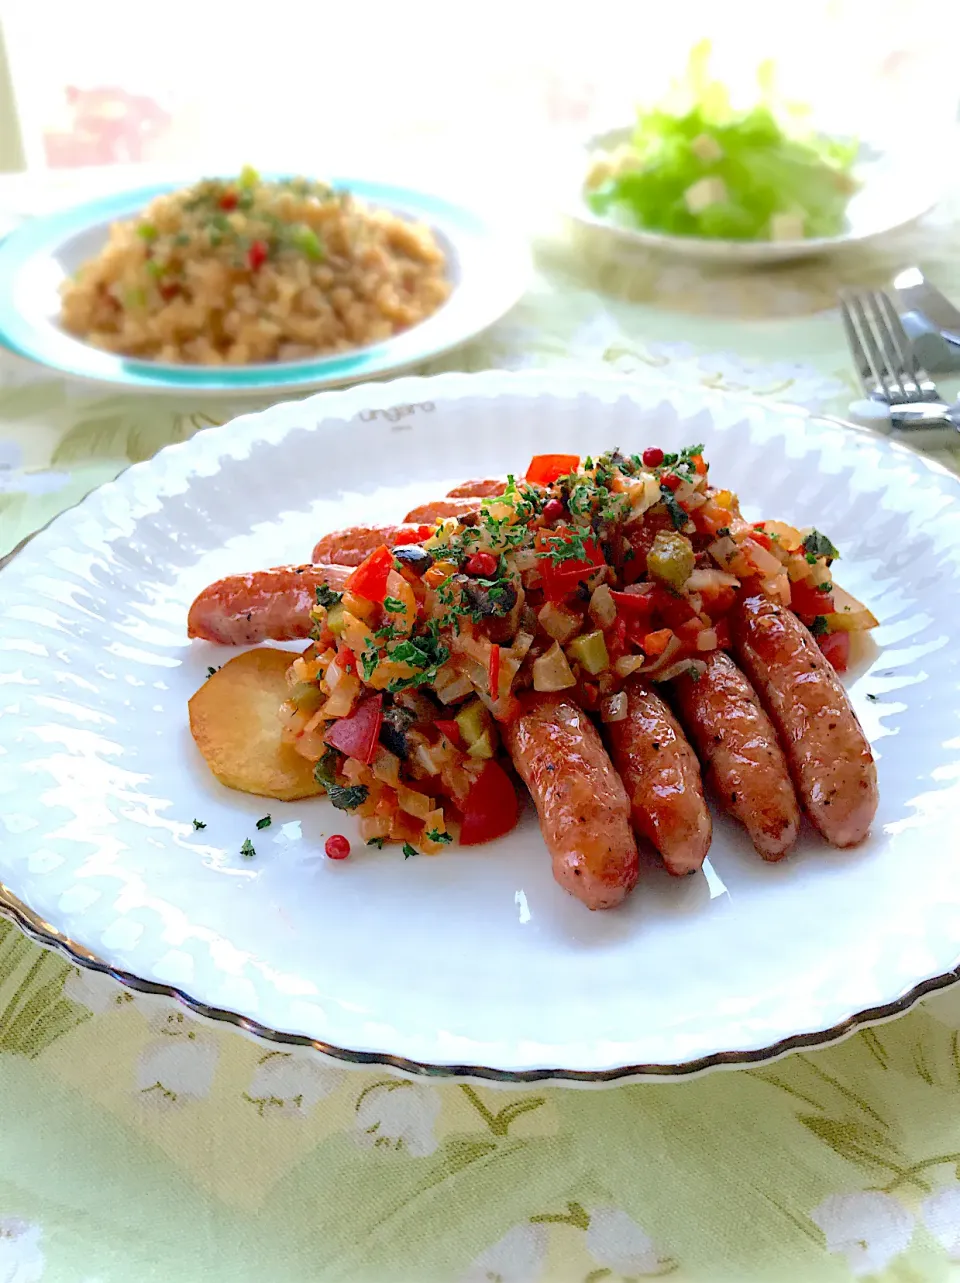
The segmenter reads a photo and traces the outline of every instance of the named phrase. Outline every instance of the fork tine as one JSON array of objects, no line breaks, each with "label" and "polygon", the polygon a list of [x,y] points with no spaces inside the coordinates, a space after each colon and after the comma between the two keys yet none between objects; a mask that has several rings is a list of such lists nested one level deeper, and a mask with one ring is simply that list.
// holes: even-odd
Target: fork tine
[{"label": "fork tine", "polygon": [[860,348],[865,358],[875,385],[873,391],[868,390],[868,395],[879,396],[884,400],[891,402],[900,399],[903,395],[893,371],[886,368],[885,356],[878,341],[864,303],[864,297],[855,293],[849,293],[844,296],[852,323],[856,331]]},{"label": "fork tine", "polygon": [[878,292],[877,298],[880,312],[900,355],[901,368],[917,390],[912,399],[920,401],[938,396],[937,390],[926,370],[919,364],[913,348],[890,297],[884,292]]},{"label": "fork tine", "polygon": [[840,311],[849,350],[851,354],[864,392],[868,397],[885,396],[885,389],[875,377],[859,334],[847,297],[841,293],[840,300]]},{"label": "fork tine", "polygon": [[[881,291],[869,291],[864,296],[865,310],[869,309],[873,329],[882,350],[887,372],[894,385],[892,400],[915,401],[919,396],[919,388],[910,373],[910,358],[905,350],[908,346],[906,336],[894,312],[892,326],[885,304],[889,304],[889,298]],[[898,328],[902,336],[902,345],[897,332]]]}]

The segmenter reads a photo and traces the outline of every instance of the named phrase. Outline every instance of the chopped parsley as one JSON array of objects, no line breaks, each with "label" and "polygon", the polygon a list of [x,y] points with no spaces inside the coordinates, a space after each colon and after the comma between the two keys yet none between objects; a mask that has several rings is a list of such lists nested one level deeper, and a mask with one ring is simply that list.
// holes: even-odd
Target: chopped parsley
[{"label": "chopped parsley", "polygon": [[259,831],[265,829],[271,826],[272,822],[272,818],[270,814],[267,814],[259,819],[256,823],[256,827]]},{"label": "chopped parsley", "polygon": [[353,811],[364,802],[369,794],[366,785],[343,786],[337,783],[335,777],[339,754],[333,749],[329,749],[317,763],[314,769],[314,779],[324,787],[331,802],[337,810]]},{"label": "chopped parsley", "polygon": [[207,677],[208,679],[214,675],[223,666],[209,666],[207,669]]},{"label": "chopped parsley", "polygon": [[448,833],[437,830],[430,830],[425,832],[425,837],[430,841],[441,844],[448,844],[452,842],[452,835]]},{"label": "chopped parsley", "polygon": [[384,609],[389,613],[393,614],[402,613],[406,610],[403,602],[390,596],[385,596],[383,603]]},{"label": "chopped parsley", "polygon": [[326,584],[316,587],[316,600],[318,605],[328,609],[340,603],[342,599],[343,593],[332,591]]},{"label": "chopped parsley", "polygon": [[366,844],[368,847],[375,846],[379,849],[382,849],[386,839],[385,837],[373,837],[367,840]]},{"label": "chopped parsley", "polygon": [[866,693],[866,699],[871,702],[878,702],[878,695],[871,693]]},{"label": "chopped parsley", "polygon": [[805,553],[805,559],[808,565],[814,565],[817,563],[818,557],[814,554],[810,552]]},{"label": "chopped parsley", "polygon": [[438,670],[449,659],[450,651],[439,639],[439,621],[434,620],[430,623],[428,632],[402,642],[390,652],[390,660],[404,663],[416,670],[411,677],[393,680],[386,689],[393,693],[435,681]]},{"label": "chopped parsley", "polygon": [[192,822],[194,830],[197,831],[205,829],[207,827],[206,823],[194,818]]},{"label": "chopped parsley", "polygon": [[256,855],[256,851],[250,839],[246,837],[240,849],[240,854],[245,858],[252,858]]},{"label": "chopped parsley", "polygon": [[362,675],[365,682],[369,682],[380,661],[380,655],[378,651],[374,650],[366,650],[361,653],[360,660]]},{"label": "chopped parsley", "polygon": [[821,615],[817,615],[813,620],[809,627],[811,632],[815,637],[827,634],[829,631],[829,626],[825,617]]},{"label": "chopped parsley", "polygon": [[822,533],[814,529],[804,538],[802,546],[808,555],[807,560],[810,561],[810,554],[815,559],[822,557],[830,559],[837,559],[840,555],[833,543]]},{"label": "chopped parsley", "polygon": [[828,593],[832,591],[833,584],[829,582],[824,582],[816,586],[819,591]]},{"label": "chopped parsley", "polygon": [[731,537],[731,529],[728,525],[721,528],[716,532],[717,538],[727,538]]},{"label": "chopped parsley", "polygon": [[553,565],[557,566],[567,561],[590,562],[590,558],[585,543],[585,534],[581,532],[572,531],[562,536],[550,540],[548,546],[537,556],[544,557],[549,556]]},{"label": "chopped parsley", "polygon": [[405,842],[402,847],[404,858],[405,860],[412,857],[416,857],[418,854],[417,850],[409,843]]}]

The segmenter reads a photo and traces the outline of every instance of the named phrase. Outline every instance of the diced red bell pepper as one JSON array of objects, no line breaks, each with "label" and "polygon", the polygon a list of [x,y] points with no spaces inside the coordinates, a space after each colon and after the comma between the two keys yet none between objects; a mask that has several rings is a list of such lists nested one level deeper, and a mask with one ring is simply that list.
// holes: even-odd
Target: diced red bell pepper
[{"label": "diced red bell pepper", "polygon": [[343,672],[356,672],[357,667],[356,662],[356,658],[352,650],[345,645],[341,644],[338,646],[337,661],[338,665]]},{"label": "diced red bell pepper", "polygon": [[653,608],[653,598],[651,592],[629,592],[611,591],[611,596],[617,608],[618,615],[627,620],[642,620],[649,619]]},{"label": "diced red bell pepper", "polygon": [[679,625],[676,629],[676,634],[681,641],[695,648],[697,639],[704,626],[702,622],[699,618],[693,618]]},{"label": "diced red bell pepper", "polygon": [[472,786],[464,804],[460,838],[461,845],[476,845],[490,841],[505,834],[514,828],[518,820],[519,810],[517,795],[510,778],[497,762],[488,760],[481,774]]},{"label": "diced red bell pepper", "polygon": [[661,585],[656,584],[651,591],[651,605],[653,613],[668,627],[675,630],[682,624],[696,617],[696,612],[687,598],[676,595]]},{"label": "diced red bell pepper", "polygon": [[393,565],[392,553],[385,545],[381,545],[378,549],[374,550],[352,573],[346,583],[346,590],[371,602],[382,604],[387,592],[387,581]]},{"label": "diced red bell pepper", "polygon": [[413,526],[408,529],[398,529],[393,538],[393,546],[397,547],[419,543],[433,535],[437,527],[423,524]]},{"label": "diced red bell pepper", "polygon": [[839,674],[846,672],[849,664],[850,644],[850,633],[842,632],[821,635],[817,639],[820,648],[825,657]]},{"label": "diced red bell pepper", "polygon": [[219,206],[222,210],[229,211],[236,209],[239,198],[238,193],[231,188],[224,192],[219,201]]},{"label": "diced red bell pepper", "polygon": [[642,649],[647,656],[654,657],[663,653],[674,634],[671,629],[667,628],[645,634],[642,643]]},{"label": "diced red bell pepper", "polygon": [[729,622],[725,617],[714,623],[714,629],[717,635],[717,642],[718,648],[725,649],[729,649],[732,644],[732,640]]},{"label": "diced red bell pepper", "polygon": [[325,743],[354,759],[368,765],[372,762],[376,752],[382,719],[383,696],[378,694],[361,701],[353,713],[332,723],[325,736]]},{"label": "diced red bell pepper", "polygon": [[822,590],[813,586],[807,581],[802,580],[791,584],[791,607],[804,623],[809,624],[818,616],[832,613],[834,606],[832,592]]},{"label": "diced red bell pepper", "polygon": [[627,641],[627,621],[623,616],[619,616],[611,627],[605,631],[605,640],[609,659],[614,662],[625,655],[629,649]]},{"label": "diced red bell pepper", "polygon": [[462,736],[458,725],[454,719],[437,719],[435,722],[437,729],[458,749],[462,747],[463,743]]},{"label": "diced red bell pepper", "polygon": [[537,530],[535,548],[540,555],[539,566],[545,598],[554,602],[561,601],[575,591],[581,581],[589,578],[595,570],[605,564],[603,553],[595,541],[589,538],[584,539],[583,545],[587,560],[565,560],[555,565],[549,553],[555,548],[562,548],[571,538],[571,532],[568,527],[559,527],[552,531]]},{"label": "diced red bell pepper", "polygon": [[703,608],[714,620],[728,612],[736,602],[736,590],[727,584],[714,587],[710,587],[700,590]]},{"label": "diced red bell pepper", "polygon": [[772,551],[773,545],[772,539],[762,529],[755,527],[754,532],[750,538],[768,552]]},{"label": "diced red bell pepper", "polygon": [[491,699],[496,700],[499,696],[500,663],[501,659],[501,649],[499,645],[491,645],[488,669],[489,692]]},{"label": "diced red bell pepper", "polygon": [[580,456],[567,454],[544,454],[533,457],[525,475],[525,480],[532,483],[546,485],[550,484],[559,478],[577,470],[580,464]]}]

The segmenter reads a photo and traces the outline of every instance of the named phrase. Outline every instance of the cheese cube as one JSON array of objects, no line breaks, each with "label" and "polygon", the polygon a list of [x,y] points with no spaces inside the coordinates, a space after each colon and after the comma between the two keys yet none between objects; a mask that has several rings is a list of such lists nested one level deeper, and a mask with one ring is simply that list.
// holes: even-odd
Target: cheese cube
[{"label": "cheese cube", "polygon": [[691,185],[684,194],[684,199],[688,209],[693,214],[698,214],[713,205],[722,203],[727,200],[727,189],[723,180],[715,176],[706,177]]}]

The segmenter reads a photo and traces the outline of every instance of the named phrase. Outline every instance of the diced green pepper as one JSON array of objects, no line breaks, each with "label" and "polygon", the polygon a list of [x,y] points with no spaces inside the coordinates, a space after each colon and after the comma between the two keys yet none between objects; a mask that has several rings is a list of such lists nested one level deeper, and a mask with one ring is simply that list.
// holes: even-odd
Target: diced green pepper
[{"label": "diced green pepper", "polygon": [[259,184],[260,178],[258,171],[251,166],[245,165],[241,170],[239,178],[239,185],[244,188],[251,188]]},{"label": "diced green pepper", "polygon": [[595,675],[609,668],[609,657],[603,632],[598,630],[587,634],[582,634],[571,642],[568,648],[568,654],[580,663],[590,674]]},{"label": "diced green pepper", "polygon": [[150,242],[156,239],[159,234],[157,229],[154,225],[147,223],[141,223],[136,228],[137,234],[145,241]]},{"label": "diced green pepper", "polygon": [[339,602],[327,609],[327,626],[337,639],[342,637],[344,626],[344,606]]},{"label": "diced green pepper", "polygon": [[662,531],[657,534],[647,558],[647,565],[650,575],[671,587],[679,591],[695,568],[695,553],[689,539],[674,532]]},{"label": "diced green pepper", "polygon": [[322,243],[316,233],[310,227],[302,226],[295,229],[291,237],[292,243],[309,258],[314,261],[321,261],[324,257],[324,249]]},{"label": "diced green pepper", "polygon": [[488,729],[488,713],[480,699],[474,699],[456,713],[455,719],[465,743],[470,746],[479,741]]}]

